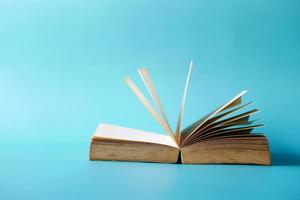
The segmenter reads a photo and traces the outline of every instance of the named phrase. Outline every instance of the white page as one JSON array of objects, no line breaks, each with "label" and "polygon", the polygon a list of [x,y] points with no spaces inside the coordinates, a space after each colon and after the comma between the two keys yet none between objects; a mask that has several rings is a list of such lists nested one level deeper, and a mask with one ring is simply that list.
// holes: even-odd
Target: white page
[{"label": "white page", "polygon": [[144,131],[125,127],[100,123],[102,124],[99,124],[95,133],[92,138],[101,138],[114,139],[121,140],[134,141],[152,143],[165,145],[174,147],[178,147],[176,143],[168,136]]}]

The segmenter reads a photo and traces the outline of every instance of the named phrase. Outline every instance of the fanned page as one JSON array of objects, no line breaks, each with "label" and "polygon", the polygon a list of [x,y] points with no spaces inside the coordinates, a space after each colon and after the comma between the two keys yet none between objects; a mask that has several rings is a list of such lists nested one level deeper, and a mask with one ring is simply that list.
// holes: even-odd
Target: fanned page
[{"label": "fanned page", "polygon": [[[235,125],[245,125],[249,124],[249,116],[258,112],[258,110],[256,109],[251,110],[235,116],[222,120],[220,119],[222,119],[228,115],[248,105],[249,105],[249,103],[241,106],[239,106],[233,109],[218,115],[210,119],[205,123],[197,130],[196,130],[194,135],[189,138],[189,140],[193,140],[196,137],[205,133],[209,131],[210,132],[216,129],[224,129],[224,127],[229,126],[231,127]],[[245,120],[246,118],[246,122]]]},{"label": "fanned page", "polygon": [[138,71],[148,91],[148,92],[153,100],[156,104],[157,108],[158,108],[163,119],[167,129],[168,129],[168,133],[172,133],[172,139],[173,137],[173,132],[170,126],[166,116],[162,105],[159,98],[152,80],[150,74],[146,68],[142,68],[138,70]]},{"label": "fanned page", "polygon": [[210,139],[208,138],[213,139],[222,136],[228,136],[244,135],[251,136],[251,134],[250,134],[254,128],[262,127],[264,125],[260,124],[257,124],[259,125],[245,126],[243,128],[243,126],[236,128],[227,128],[215,131],[209,132],[208,133],[199,135],[199,136],[188,141],[186,145],[191,144],[192,144],[205,140]]},{"label": "fanned page", "polygon": [[121,140],[132,141],[150,143],[165,145],[177,148],[177,144],[168,136],[144,131],[140,130],[123,127],[114,125],[106,124],[100,124],[97,128],[97,129],[93,137],[93,139],[108,139]]},{"label": "fanned page", "polygon": [[159,115],[146,98],[136,85],[130,78],[126,78],[125,80],[129,87],[132,91],[138,98],[142,103],[148,111],[158,123],[169,135],[176,144],[176,141],[174,137],[173,133],[169,128],[167,122]]},{"label": "fanned page", "polygon": [[154,118],[162,127],[177,144],[179,144],[181,128],[184,110],[187,91],[191,74],[193,63],[193,61],[190,62],[189,71],[187,77],[182,99],[180,110],[177,123],[175,137],[166,116],[162,105],[160,101],[154,85],[151,78],[150,74],[146,68],[142,68],[138,70],[139,73],[148,92],[152,99],[155,103],[159,111],[159,113],[157,112],[142,93],[138,88],[134,82],[129,78],[125,79],[127,84],[132,91],[138,98]]},{"label": "fanned page", "polygon": [[218,138],[229,137],[253,137],[249,134],[256,128],[263,127],[263,124],[254,124],[259,120],[254,120],[250,121],[250,116],[259,112],[256,108],[239,114],[233,114],[237,111],[251,104],[251,102],[246,104],[240,105],[242,103],[240,94],[227,103],[222,106],[215,111],[209,114],[200,120],[193,124],[187,129],[184,131],[190,131],[187,133],[191,133],[188,138],[186,138],[184,142],[180,144],[181,147],[188,146],[192,144],[209,140],[214,140]]},{"label": "fanned page", "polygon": [[181,106],[180,109],[177,123],[175,135],[175,138],[177,142],[177,144],[180,144],[180,139],[181,129],[183,117],[185,106],[186,99],[188,86],[189,86],[190,78],[192,70],[193,65],[193,61],[191,61],[190,64],[185,86],[182,98]]},{"label": "fanned page", "polygon": [[185,129],[182,133],[181,137],[181,141],[180,146],[184,145],[191,136],[203,125],[210,119],[217,115],[219,113],[237,105],[240,103],[241,103],[241,98],[247,91],[244,90],[229,101],[213,111],[201,119],[194,123],[189,127]]}]

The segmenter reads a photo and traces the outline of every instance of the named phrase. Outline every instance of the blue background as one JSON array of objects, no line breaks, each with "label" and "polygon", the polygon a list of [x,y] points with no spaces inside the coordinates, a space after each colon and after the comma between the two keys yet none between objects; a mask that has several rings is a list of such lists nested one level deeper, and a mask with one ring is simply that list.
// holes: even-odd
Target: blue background
[{"label": "blue background", "polygon": [[[150,199],[300,199],[300,160],[299,95],[300,78],[300,2],[296,0],[261,0],[243,1],[235,0],[225,1],[217,0],[185,1],[104,1],[64,0],[24,1],[0,0],[0,7],[0,199]],[[141,86],[141,82],[136,71],[138,67],[147,66],[152,75],[166,112],[174,128],[190,58],[195,60],[195,66],[191,81],[184,120],[184,127],[244,89],[249,90],[246,99],[255,101],[255,106],[262,111],[254,118],[261,119],[266,126],[262,131],[269,137],[274,165],[270,167],[221,165],[186,165],[88,161],[88,151],[90,138],[99,122],[111,123],[165,134],[125,85],[123,78],[129,75]]]}]

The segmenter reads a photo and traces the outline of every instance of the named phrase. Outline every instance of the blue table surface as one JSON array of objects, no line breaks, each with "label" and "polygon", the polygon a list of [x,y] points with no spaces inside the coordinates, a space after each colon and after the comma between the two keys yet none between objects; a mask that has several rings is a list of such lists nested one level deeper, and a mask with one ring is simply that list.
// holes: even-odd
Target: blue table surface
[{"label": "blue table surface", "polygon": [[[300,199],[300,130],[299,126],[300,44],[300,2],[296,0],[267,0],[241,1],[237,0],[163,1],[117,1],[45,0],[11,1],[0,1],[0,189],[0,199],[174,199]],[[256,131],[266,134],[269,140],[273,166],[227,165],[188,165],[99,161],[89,162],[88,155],[90,139],[98,123],[105,122],[165,134],[125,85],[123,78],[130,75],[145,92],[136,70],[140,66],[148,66],[173,129],[176,122],[187,69],[190,59],[194,59],[195,63],[188,95],[183,125],[188,125],[244,89],[249,90],[244,102],[255,101],[252,106],[261,110],[253,119],[260,119],[266,126]]]}]

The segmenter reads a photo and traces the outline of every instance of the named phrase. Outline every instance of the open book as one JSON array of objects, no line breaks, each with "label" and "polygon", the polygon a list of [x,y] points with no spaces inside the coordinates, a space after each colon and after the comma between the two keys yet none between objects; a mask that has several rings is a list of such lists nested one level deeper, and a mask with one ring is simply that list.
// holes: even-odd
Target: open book
[{"label": "open book", "polygon": [[252,133],[253,129],[263,126],[254,120],[250,121],[250,116],[258,112],[257,108],[242,112],[244,108],[251,104],[251,102],[243,104],[242,97],[247,91],[243,91],[228,101],[205,116],[184,129],[182,129],[182,123],[188,86],[190,80],[193,64],[191,60],[184,90],[176,129],[174,132],[170,126],[149,73],[145,68],[139,69],[138,71],[155,105],[152,105],[137,86],[130,78],[126,78],[126,82],[129,87],[157,122],[168,135],[164,135],[133,129],[114,125],[104,124],[99,124],[96,131],[92,137],[90,148],[90,160],[107,160],[130,161],[153,162],[176,163],[211,164],[220,164],[224,163],[237,164],[247,164],[270,165],[271,163],[268,141],[266,137],[259,133]]}]

